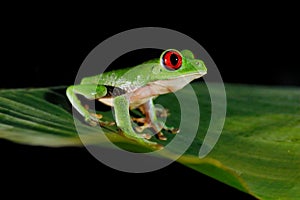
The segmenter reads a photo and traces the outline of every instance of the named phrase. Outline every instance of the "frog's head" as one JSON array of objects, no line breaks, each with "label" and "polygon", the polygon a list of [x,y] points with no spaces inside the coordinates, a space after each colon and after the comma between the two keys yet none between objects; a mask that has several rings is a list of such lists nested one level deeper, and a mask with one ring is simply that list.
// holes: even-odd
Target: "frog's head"
[{"label": "frog's head", "polygon": [[168,49],[163,52],[160,57],[160,61],[159,65],[155,65],[152,69],[152,72],[155,77],[160,80],[178,78],[183,77],[181,78],[185,78],[191,76],[195,76],[198,78],[206,74],[207,73],[207,69],[203,61],[198,59],[195,59],[193,54],[191,51],[187,50],[183,50],[180,52],[174,49]]},{"label": "frog's head", "polygon": [[153,79],[152,80],[155,85],[159,84],[164,87],[171,91],[175,91],[183,87],[190,82],[195,79],[199,78],[207,73],[207,69],[203,61],[198,59],[195,59],[193,54],[191,51],[187,50],[178,51],[174,49],[168,49],[163,52],[160,57],[160,63],[152,67],[152,75]]}]

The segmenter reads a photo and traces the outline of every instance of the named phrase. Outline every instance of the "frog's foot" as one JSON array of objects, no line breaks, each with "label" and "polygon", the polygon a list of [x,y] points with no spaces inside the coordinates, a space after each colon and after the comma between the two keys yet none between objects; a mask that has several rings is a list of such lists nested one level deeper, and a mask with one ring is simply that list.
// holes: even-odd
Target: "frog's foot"
[{"label": "frog's foot", "polygon": [[[165,140],[163,141],[167,140],[167,136],[166,138],[163,133],[160,131],[165,128],[159,124],[156,124],[147,122],[146,124],[145,122],[143,126],[140,126],[136,127],[136,129],[138,132],[142,132],[146,129],[150,129],[153,133],[154,135],[155,133],[156,138],[160,140]],[[150,133],[149,135],[151,136]]]},{"label": "frog's foot", "polygon": [[114,126],[116,123],[112,121],[99,121],[100,126]]},{"label": "frog's foot", "polygon": [[176,134],[180,132],[180,129],[179,128],[169,127],[165,125],[164,124],[163,129],[173,134]]},{"label": "frog's foot", "polygon": [[151,139],[152,135],[151,137],[151,134],[145,133],[140,133],[142,134],[138,134],[140,135],[144,138],[148,140]]},{"label": "frog's foot", "polygon": [[[167,139],[163,134],[161,131],[159,131],[155,128],[156,126],[149,124],[151,123],[147,123],[142,126],[139,126],[135,127],[135,130],[140,133],[141,133],[146,129],[150,129],[155,135],[159,140],[167,140]],[[152,135],[151,134],[143,133],[144,134],[140,134],[142,135],[147,139],[151,139]]]},{"label": "frog's foot", "polygon": [[144,125],[140,126],[138,126],[134,127],[135,131],[136,131],[141,134],[138,135],[140,135],[144,138],[149,140],[150,138],[151,140],[152,135],[147,133],[143,133],[145,129],[150,128],[150,127],[149,125],[145,123]]},{"label": "frog's foot", "polygon": [[135,128],[136,131],[140,133],[144,131],[146,129],[151,127],[149,123],[146,122],[145,118],[132,118],[132,120],[138,124]]},{"label": "frog's foot", "polygon": [[139,124],[139,125],[135,127],[135,130],[140,133],[141,133],[146,129],[151,127],[149,123],[147,122],[146,118],[132,118],[132,120],[138,124]]},{"label": "frog's foot", "polygon": [[162,108],[156,108],[156,113],[157,117],[161,118],[165,118],[169,116],[170,114],[168,109]]},{"label": "frog's foot", "polygon": [[103,118],[103,115],[95,113],[90,113],[90,115],[94,118],[98,119],[99,120]]},{"label": "frog's foot", "polygon": [[146,129],[152,127],[148,125],[150,124],[146,124],[141,126],[137,126],[134,128],[137,132],[141,133]]},{"label": "frog's foot", "polygon": [[132,120],[137,123],[141,124],[145,124],[147,122],[146,118],[136,118],[132,117]]},{"label": "frog's foot", "polygon": [[156,134],[157,139],[164,141],[168,140],[167,139],[167,136],[166,138],[162,132],[159,132],[157,133]]},{"label": "frog's foot", "polygon": [[[178,128],[170,127],[166,126],[163,122],[153,123],[149,122],[146,118],[132,118],[133,121],[143,125],[137,126],[136,125],[135,130],[140,133],[144,132],[145,129],[150,129],[155,135],[159,140],[167,140],[167,139],[161,131],[164,130],[165,130],[173,134],[175,134],[179,133],[179,129]],[[146,136],[143,138],[150,139],[151,137],[151,135],[149,134],[144,135]]]},{"label": "frog's foot", "polygon": [[148,125],[153,131],[154,133],[155,131],[156,137],[160,140],[165,140],[163,141],[167,140],[167,136],[166,138],[162,132],[162,130],[168,131],[169,132],[173,134],[175,134],[179,133],[179,129],[178,128],[170,127],[166,126],[162,121],[161,123],[157,123]]},{"label": "frog's foot", "polygon": [[89,115],[85,116],[85,122],[91,126],[95,127],[96,126],[98,125],[98,120],[93,117]]},{"label": "frog's foot", "polygon": [[115,122],[107,121],[100,120],[103,118],[103,115],[96,113],[90,113],[89,115],[85,117],[85,121],[90,125],[93,126],[97,126],[99,124],[101,126],[111,126],[115,125]]}]

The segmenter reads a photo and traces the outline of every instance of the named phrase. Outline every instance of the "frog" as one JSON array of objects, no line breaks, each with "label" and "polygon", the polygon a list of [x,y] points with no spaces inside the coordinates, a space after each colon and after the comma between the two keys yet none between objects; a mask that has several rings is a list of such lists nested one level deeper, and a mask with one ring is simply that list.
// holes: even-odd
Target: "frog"
[{"label": "frog", "polygon": [[[159,120],[159,117],[165,117],[170,115],[168,109],[155,107],[154,101],[158,96],[173,93],[183,88],[192,81],[201,77],[207,74],[207,69],[203,60],[195,58],[193,52],[187,49],[180,50],[174,49],[166,49],[161,53],[159,58],[151,59],[133,67],[121,68],[82,78],[80,84],[69,85],[66,90],[66,94],[68,99],[77,112],[83,117],[85,122],[93,126],[109,126],[116,125],[121,135],[137,143],[157,149],[163,149],[162,145],[150,139],[154,136],[159,140],[168,140],[163,131],[164,130],[173,134],[179,133],[180,129],[167,126],[163,120]],[[77,98],[80,95],[89,100],[93,100],[98,101],[112,108],[114,113],[114,122],[102,121],[102,115],[92,112]],[[137,109],[145,116],[141,118],[132,117],[130,110]],[[150,129],[153,134],[145,133],[145,129]],[[140,125],[134,126],[134,121]]]}]

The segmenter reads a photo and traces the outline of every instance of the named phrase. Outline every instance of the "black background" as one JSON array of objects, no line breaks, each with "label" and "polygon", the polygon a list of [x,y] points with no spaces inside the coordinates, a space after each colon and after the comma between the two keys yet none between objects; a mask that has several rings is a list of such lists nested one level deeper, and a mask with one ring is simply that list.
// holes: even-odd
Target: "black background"
[{"label": "black background", "polygon": [[[221,15],[213,19],[213,14],[191,18],[187,21],[170,17],[164,20],[141,22],[136,22],[136,18],[122,21],[120,16],[114,20],[106,21],[105,16],[71,17],[57,17],[55,12],[50,12],[48,17],[41,16],[41,12],[33,16],[21,15],[15,19],[11,18],[3,23],[2,34],[2,59],[0,81],[0,88],[41,87],[60,85],[69,85],[73,83],[78,69],[84,59],[92,49],[104,40],[113,35],[132,28],[147,26],[165,27],[179,31],[193,38],[206,49],[217,65],[225,83],[236,83],[285,86],[300,86],[299,71],[299,65],[296,61],[298,50],[297,30],[295,17],[292,12],[284,17],[276,12],[264,15],[264,10],[254,20],[253,15],[257,16],[257,12],[248,12],[245,16],[241,13],[225,18]],[[112,197],[127,196],[137,196],[136,191],[144,192],[144,195],[157,195],[161,197],[168,197],[180,194],[210,195],[214,197],[221,194],[225,198],[253,199],[252,197],[226,185],[181,165],[176,162],[165,168],[154,172],[143,174],[130,174],[114,170],[102,164],[96,160],[83,148],[59,148],[35,147],[17,144],[0,139],[0,148],[1,170],[4,174],[0,181],[8,188],[19,190],[24,187],[28,195],[34,194],[37,190],[42,191],[46,195],[55,195],[62,191],[65,195],[88,194],[96,194],[100,199],[103,194],[107,194]],[[113,194],[108,190],[112,188]]]}]

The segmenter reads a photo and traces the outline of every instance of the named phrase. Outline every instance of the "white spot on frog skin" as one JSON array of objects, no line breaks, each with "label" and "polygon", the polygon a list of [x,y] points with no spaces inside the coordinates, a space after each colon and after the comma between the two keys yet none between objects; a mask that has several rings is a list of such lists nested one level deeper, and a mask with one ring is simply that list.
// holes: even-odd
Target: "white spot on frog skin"
[{"label": "white spot on frog skin", "polygon": [[155,65],[152,67],[152,73],[154,74],[158,74],[161,70],[160,69],[162,68],[160,68]]},{"label": "white spot on frog skin", "polygon": [[141,82],[141,76],[139,74],[136,78],[136,82],[139,83]]},{"label": "white spot on frog skin", "polygon": [[130,92],[134,91],[137,87],[135,86],[133,82],[125,81],[120,87],[125,90],[125,91]]},{"label": "white spot on frog skin", "polygon": [[[121,87],[124,91],[125,89],[128,93],[131,92],[132,92],[137,89],[143,86],[144,84],[145,78],[142,77],[144,76],[138,75],[131,81],[126,80],[128,79],[122,77],[118,79],[118,83],[120,84],[120,89]],[[126,72],[129,73],[131,72]]]},{"label": "white spot on frog skin", "polygon": [[116,74],[115,73],[111,73],[107,79],[107,83],[105,84],[109,85],[114,86],[117,80],[118,79]]}]

